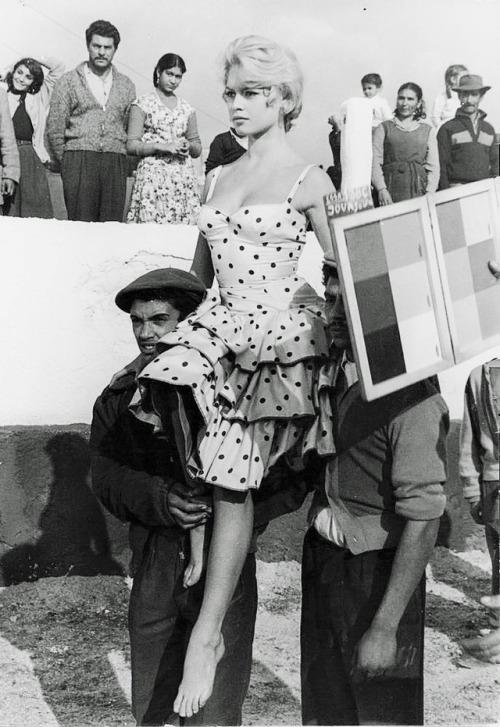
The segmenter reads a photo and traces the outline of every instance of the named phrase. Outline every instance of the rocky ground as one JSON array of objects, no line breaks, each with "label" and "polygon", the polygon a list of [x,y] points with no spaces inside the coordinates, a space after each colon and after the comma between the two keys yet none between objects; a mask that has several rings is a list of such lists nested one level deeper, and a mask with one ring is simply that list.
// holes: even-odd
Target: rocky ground
[{"label": "rocky ground", "polygon": [[[125,578],[110,576],[49,578],[3,589],[0,594],[0,727],[81,727],[133,725],[129,707],[129,677],[126,617],[129,589]],[[497,667],[465,669],[457,664],[460,639],[486,626],[486,613],[477,600],[489,590],[488,560],[483,552],[476,550],[461,554],[437,547],[428,578],[428,614],[426,636],[426,724],[473,725],[497,723],[500,673]],[[275,563],[259,562],[260,599],[252,681],[243,719],[247,725],[300,725],[299,657],[300,567],[296,561]]]}]

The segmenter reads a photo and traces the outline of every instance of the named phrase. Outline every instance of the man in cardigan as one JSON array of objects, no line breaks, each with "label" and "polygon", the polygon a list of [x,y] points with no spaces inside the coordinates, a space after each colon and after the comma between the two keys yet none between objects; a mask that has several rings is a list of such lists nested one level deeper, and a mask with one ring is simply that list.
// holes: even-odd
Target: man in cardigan
[{"label": "man in cardigan", "polygon": [[315,493],[309,516],[311,525],[304,542],[302,624],[301,631],[303,724],[326,725],[387,724],[423,724],[423,638],[425,591],[424,572],[436,539],[440,517],[443,512],[448,411],[443,400],[428,379],[368,403],[361,396],[336,268],[333,262],[326,267],[326,317],[337,360],[333,406],[337,455],[327,464],[326,479]]},{"label": "man in cardigan", "polygon": [[446,189],[453,186],[499,176],[499,157],[498,146],[495,142],[495,129],[485,119],[486,113],[479,108],[484,95],[491,87],[483,85],[481,76],[473,74],[461,75],[458,86],[452,89],[458,93],[460,105],[454,118],[442,125],[437,133],[440,167],[439,189]]},{"label": "man in cardigan", "polygon": [[71,71],[63,75],[57,84],[53,94],[47,124],[47,136],[51,152],[56,162],[60,164],[68,219],[86,221],[122,221],[124,210],[128,165],[125,147],[129,106],[135,98],[135,87],[130,79],[116,70],[112,61],[120,41],[119,32],[111,23],[98,19],[85,31],[89,58]]}]

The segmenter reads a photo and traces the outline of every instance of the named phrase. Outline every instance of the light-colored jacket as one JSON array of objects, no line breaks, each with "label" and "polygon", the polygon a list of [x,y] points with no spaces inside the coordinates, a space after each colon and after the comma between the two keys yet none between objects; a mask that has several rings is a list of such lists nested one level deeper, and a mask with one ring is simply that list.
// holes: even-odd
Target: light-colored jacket
[{"label": "light-colored jacket", "polygon": [[463,494],[466,499],[476,500],[480,498],[480,481],[497,481],[499,477],[499,458],[498,433],[500,422],[500,392],[496,391],[491,373],[493,366],[498,367],[500,363],[497,359],[493,360],[476,368],[472,371],[466,384],[464,412],[460,435],[459,472],[463,490]]},{"label": "light-colored jacket", "polygon": [[[18,182],[20,175],[20,161],[12,121],[10,113],[6,91],[0,88],[0,181],[5,178]],[[0,186],[0,205],[4,204]]]},{"label": "light-colored jacket", "polygon": [[[39,62],[44,68],[44,81],[38,93],[34,94],[27,94],[25,102],[26,110],[31,120],[33,127],[33,148],[43,163],[49,162],[50,157],[45,145],[44,140],[47,116],[49,111],[51,96],[56,83],[63,74],[65,69],[64,63],[55,57],[40,57],[30,56]],[[13,117],[19,102],[19,96],[7,91],[11,117]]]}]

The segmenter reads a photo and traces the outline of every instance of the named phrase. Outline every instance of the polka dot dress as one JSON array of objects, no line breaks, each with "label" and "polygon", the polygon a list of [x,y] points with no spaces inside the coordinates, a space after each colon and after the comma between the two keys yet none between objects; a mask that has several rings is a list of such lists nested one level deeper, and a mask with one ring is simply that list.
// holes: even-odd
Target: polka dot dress
[{"label": "polka dot dress", "polygon": [[328,391],[331,378],[322,301],[308,283],[297,275],[297,265],[306,237],[306,218],[291,205],[294,193],[311,167],[306,167],[283,203],[244,206],[230,216],[206,203],[202,208],[198,224],[209,245],[219,290],[212,290],[198,309],[160,342],[157,357],[142,372],[141,383],[153,380],[190,389],[205,422],[188,462],[188,469],[195,479],[234,490],[257,488],[270,468],[282,454],[287,453],[292,466],[301,467],[306,451],[315,450],[323,455],[334,452]]}]

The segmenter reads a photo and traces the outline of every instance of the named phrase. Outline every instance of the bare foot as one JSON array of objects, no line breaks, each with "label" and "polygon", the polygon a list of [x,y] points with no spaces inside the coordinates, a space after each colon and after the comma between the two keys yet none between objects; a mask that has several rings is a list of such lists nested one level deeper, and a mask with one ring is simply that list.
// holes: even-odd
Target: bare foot
[{"label": "bare foot", "polygon": [[201,644],[191,639],[188,646],[184,664],[183,676],[174,705],[173,709],[181,717],[189,718],[198,712],[205,705],[212,693],[217,664],[221,660],[225,649],[222,634],[216,647],[205,643]]}]

